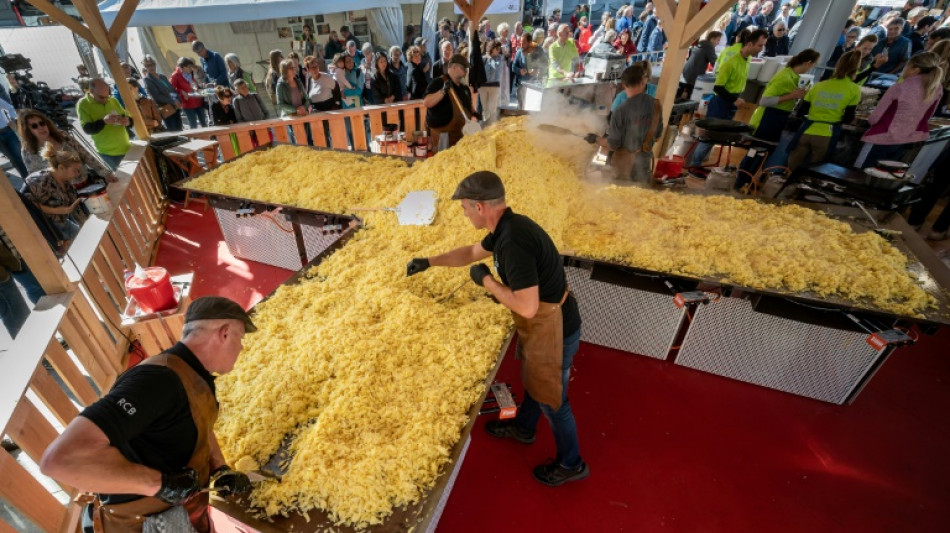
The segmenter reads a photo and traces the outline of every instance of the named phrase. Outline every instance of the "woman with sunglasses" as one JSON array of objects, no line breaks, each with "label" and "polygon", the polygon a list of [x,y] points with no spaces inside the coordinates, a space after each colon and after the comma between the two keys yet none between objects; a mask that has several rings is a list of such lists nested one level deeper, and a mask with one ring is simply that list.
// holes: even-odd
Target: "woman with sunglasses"
[{"label": "woman with sunglasses", "polygon": [[48,160],[42,156],[43,146],[48,143],[57,151],[66,151],[76,153],[82,162],[80,173],[75,185],[81,185],[88,181],[88,175],[90,170],[103,177],[110,182],[118,181],[115,174],[96,157],[83,147],[81,143],[62,131],[43,113],[34,109],[25,109],[19,113],[20,136],[23,142],[22,155],[24,161],[30,174],[49,168]]}]

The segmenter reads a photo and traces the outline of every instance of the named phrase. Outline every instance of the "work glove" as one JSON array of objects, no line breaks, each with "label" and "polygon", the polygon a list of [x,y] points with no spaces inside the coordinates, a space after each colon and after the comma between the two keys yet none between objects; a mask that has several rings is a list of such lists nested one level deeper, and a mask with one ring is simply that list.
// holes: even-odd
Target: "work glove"
[{"label": "work glove", "polygon": [[248,477],[245,473],[233,470],[227,465],[223,465],[214,471],[211,476],[210,487],[216,489],[217,493],[222,496],[232,495],[243,496],[247,494],[252,490],[252,486]]},{"label": "work glove", "polygon": [[597,141],[599,137],[595,134],[593,133],[589,133],[585,135],[584,140],[589,143],[594,145]]},{"label": "work glove", "polygon": [[488,266],[483,263],[479,263],[471,266],[470,269],[470,274],[471,278],[476,284],[480,286],[484,286],[484,278],[487,276],[491,276],[491,272]]},{"label": "work glove", "polygon": [[160,489],[154,496],[162,501],[171,505],[179,505],[201,489],[197,473],[193,468],[186,468],[179,471],[171,473],[162,472],[162,484]]},{"label": "work glove", "polygon": [[407,277],[422,272],[426,270],[430,267],[430,261],[426,258],[414,258],[407,264]]}]

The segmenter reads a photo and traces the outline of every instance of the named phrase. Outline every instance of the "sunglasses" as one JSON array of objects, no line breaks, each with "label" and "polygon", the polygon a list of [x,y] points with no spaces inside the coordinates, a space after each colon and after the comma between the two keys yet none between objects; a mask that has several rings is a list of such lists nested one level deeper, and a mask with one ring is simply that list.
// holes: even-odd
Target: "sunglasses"
[{"label": "sunglasses", "polygon": [[38,129],[42,127],[46,128],[47,124],[44,122],[34,122],[29,124],[30,130],[34,130]]}]

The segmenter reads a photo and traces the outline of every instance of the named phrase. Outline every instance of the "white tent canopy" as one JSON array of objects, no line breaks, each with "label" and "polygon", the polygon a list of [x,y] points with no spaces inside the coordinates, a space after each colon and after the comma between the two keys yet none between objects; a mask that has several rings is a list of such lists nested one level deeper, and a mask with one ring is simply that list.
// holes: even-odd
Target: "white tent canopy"
[{"label": "white tent canopy", "polygon": [[[399,8],[400,0],[348,0],[344,3],[337,0],[140,0],[129,23],[129,26],[163,26],[193,24],[206,24],[271,19],[314,14],[338,12],[343,8],[347,10],[360,10],[387,7]],[[120,0],[102,0],[98,5],[106,24],[111,25],[124,1]]]}]

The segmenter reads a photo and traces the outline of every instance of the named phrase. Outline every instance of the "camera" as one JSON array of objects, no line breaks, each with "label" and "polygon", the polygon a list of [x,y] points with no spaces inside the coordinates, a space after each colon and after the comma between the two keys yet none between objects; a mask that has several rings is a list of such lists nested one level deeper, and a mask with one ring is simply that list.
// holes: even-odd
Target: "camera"
[{"label": "camera", "polygon": [[69,127],[68,116],[60,104],[63,99],[63,90],[51,90],[45,82],[32,82],[32,62],[20,54],[9,54],[0,57],[0,67],[5,73],[12,74],[19,87],[19,94],[22,107],[33,108],[45,114],[59,127],[65,129]]}]

